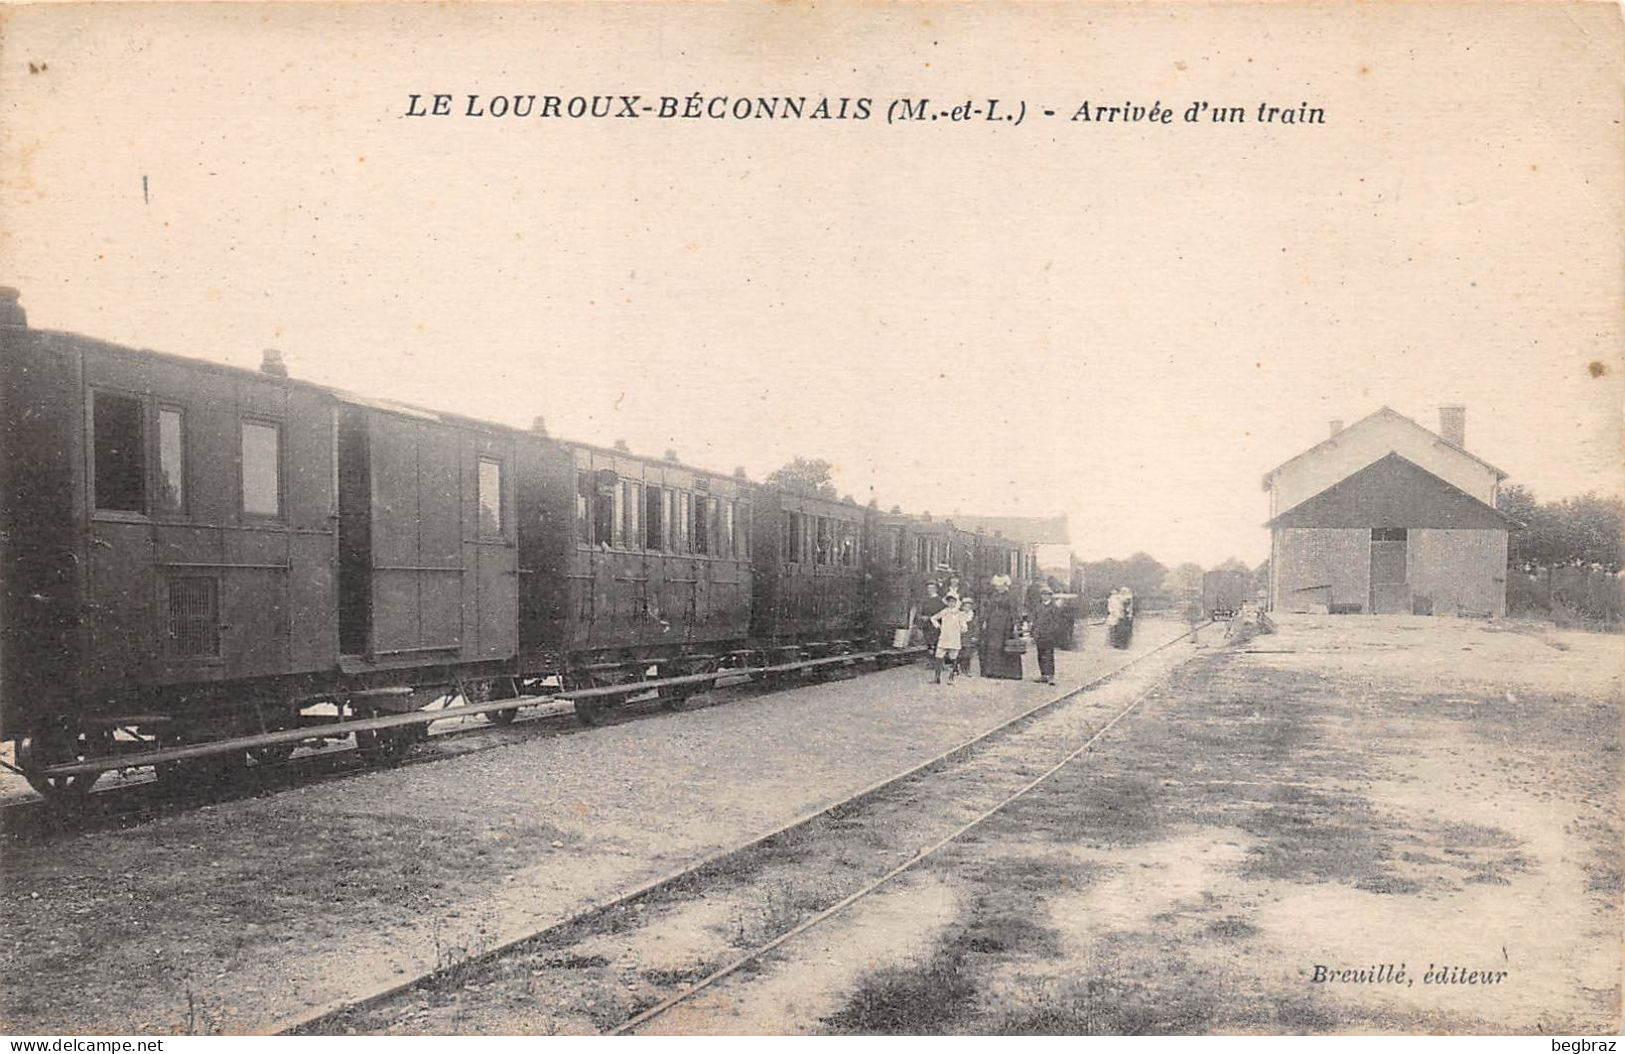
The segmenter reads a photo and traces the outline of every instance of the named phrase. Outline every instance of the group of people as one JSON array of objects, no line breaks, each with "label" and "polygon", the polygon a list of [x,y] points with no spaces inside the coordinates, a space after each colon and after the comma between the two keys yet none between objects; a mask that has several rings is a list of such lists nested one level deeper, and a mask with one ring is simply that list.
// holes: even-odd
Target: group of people
[{"label": "group of people", "polygon": [[1030,640],[1037,654],[1040,682],[1055,684],[1055,649],[1067,639],[1067,617],[1048,585],[1041,585],[1031,619],[1023,616],[1011,591],[1011,577],[1001,574],[990,579],[991,594],[980,608],[974,597],[962,594],[960,577],[952,574],[943,585],[931,581],[917,615],[932,657],[935,683],[942,683],[944,670],[950,685],[961,672],[969,677],[974,661],[984,677],[1019,680],[1024,676],[1023,658]]}]

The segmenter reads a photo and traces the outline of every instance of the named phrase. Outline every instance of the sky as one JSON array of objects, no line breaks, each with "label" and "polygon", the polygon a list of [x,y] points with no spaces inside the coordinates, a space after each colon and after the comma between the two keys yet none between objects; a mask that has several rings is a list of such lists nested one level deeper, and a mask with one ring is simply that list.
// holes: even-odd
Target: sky
[{"label": "sky", "polygon": [[[1619,13],[1609,5],[914,5],[328,7],[11,8],[0,47],[0,282],[18,287],[31,324],[253,368],[275,346],[296,377],[523,427],[542,414],[553,433],[762,476],[797,455],[831,460],[840,491],[914,512],[1069,516],[1075,551],[1089,559],[1144,551],[1169,564],[1267,556],[1265,472],[1325,437],[1330,418],[1352,422],[1386,404],[1434,428],[1440,403],[1467,405],[1467,446],[1545,498],[1621,490],[1622,109]],[[989,96],[1035,108],[1022,123],[408,118],[411,93],[492,94],[790,95],[933,99],[933,111]],[[1323,107],[1324,125],[1128,125],[1066,120],[1082,104],[1197,102]]]}]

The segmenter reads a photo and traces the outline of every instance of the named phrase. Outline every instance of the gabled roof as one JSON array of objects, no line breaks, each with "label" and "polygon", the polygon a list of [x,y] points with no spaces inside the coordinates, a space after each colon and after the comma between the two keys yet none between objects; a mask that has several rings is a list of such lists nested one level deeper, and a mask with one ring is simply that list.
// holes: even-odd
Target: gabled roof
[{"label": "gabled roof", "polygon": [[1071,545],[1067,517],[968,516],[955,513],[944,518],[961,530],[989,535],[999,534],[1006,538],[1022,544],[1048,544]]},{"label": "gabled roof", "polygon": [[1391,453],[1276,516],[1267,527],[1493,529],[1508,529],[1513,522],[1504,514],[1398,454]]},{"label": "gabled roof", "polygon": [[1507,478],[1507,473],[1464,448],[1447,440],[1413,420],[1385,405],[1381,408],[1296,456],[1277,466],[1262,477],[1262,489],[1269,490],[1273,479],[1286,468],[1346,440],[1347,434],[1366,426],[1371,422],[1385,417],[1402,422],[1426,436],[1439,445],[1470,459],[1494,473],[1499,480]]}]

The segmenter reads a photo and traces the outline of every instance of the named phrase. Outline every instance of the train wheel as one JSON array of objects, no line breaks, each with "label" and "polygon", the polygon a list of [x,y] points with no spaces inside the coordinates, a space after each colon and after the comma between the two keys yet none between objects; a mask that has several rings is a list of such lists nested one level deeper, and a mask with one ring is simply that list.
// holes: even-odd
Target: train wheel
[{"label": "train wheel", "polygon": [[[373,730],[357,731],[355,735],[358,750],[369,764],[393,765],[399,763],[409,751],[413,744],[427,735],[427,723],[419,725]],[[371,710],[364,716],[371,717],[388,716],[389,711]]]},{"label": "train wheel", "polygon": [[[155,773],[159,781],[175,790],[209,789],[232,783],[241,775],[250,756],[248,752],[239,750],[182,761],[162,763],[155,766]],[[160,747],[176,747],[199,741],[196,736],[189,736],[183,732],[169,732],[160,738]]]},{"label": "train wheel", "polygon": [[28,782],[36,791],[51,800],[68,801],[82,797],[98,779],[101,773],[69,776],[46,776],[44,770],[56,765],[90,758],[111,752],[112,737],[110,732],[81,734],[75,730],[53,725],[21,739],[17,742],[16,756]]},{"label": "train wheel", "polygon": [[248,752],[248,759],[258,766],[277,765],[286,763],[291,757],[298,744],[288,743],[251,748]]},{"label": "train wheel", "polygon": [[[501,678],[493,681],[479,682],[483,701],[493,701],[518,696],[518,692],[514,681],[509,678]],[[491,723],[498,725],[509,725],[516,719],[518,707],[511,709],[507,709],[487,712],[486,716]]]},{"label": "train wheel", "polygon": [[596,727],[602,724],[604,719],[602,711],[596,703],[583,700],[576,700],[573,705],[575,714],[579,722],[585,726]]}]

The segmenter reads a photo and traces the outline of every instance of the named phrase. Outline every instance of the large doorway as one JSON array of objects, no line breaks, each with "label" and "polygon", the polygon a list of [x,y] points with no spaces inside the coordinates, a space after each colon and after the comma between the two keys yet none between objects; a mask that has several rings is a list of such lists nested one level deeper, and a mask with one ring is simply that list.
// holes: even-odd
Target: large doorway
[{"label": "large doorway", "polygon": [[1376,528],[1372,530],[1370,549],[1370,569],[1371,611],[1375,614],[1406,614],[1411,612],[1411,594],[1408,579],[1408,531],[1403,528]]}]

